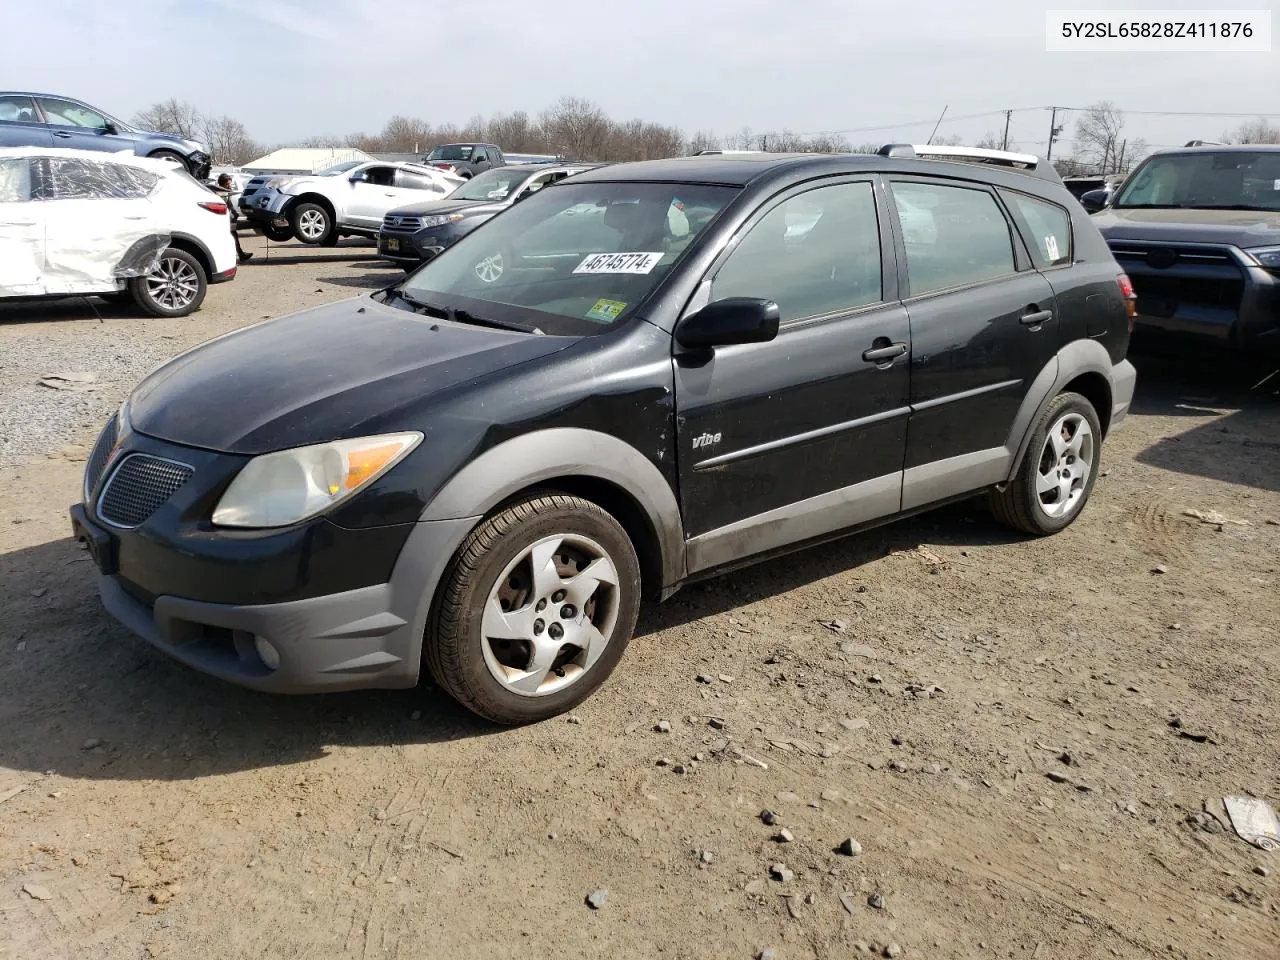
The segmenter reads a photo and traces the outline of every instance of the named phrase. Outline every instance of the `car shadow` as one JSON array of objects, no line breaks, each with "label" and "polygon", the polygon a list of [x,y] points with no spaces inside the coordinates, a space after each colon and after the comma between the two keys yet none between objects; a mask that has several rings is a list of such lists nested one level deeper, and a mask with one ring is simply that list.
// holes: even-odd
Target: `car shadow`
[{"label": "car shadow", "polygon": [[154,319],[131,302],[114,303],[93,295],[78,295],[74,296],[24,300],[18,299],[0,303],[0,323],[8,324],[31,323],[74,323],[112,319]]},{"label": "car shadow", "polygon": [[1216,418],[1179,433],[1170,433],[1136,455],[1137,463],[1165,470],[1274,492],[1280,490],[1280,372],[1275,362],[1218,356],[1134,356],[1139,371],[1138,390],[1131,411],[1136,416]]},{"label": "car shadow", "polygon": [[[0,556],[0,577],[6,602],[0,613],[0,730],[0,767],[35,774],[53,770],[62,776],[87,779],[186,780],[257,768],[301,763],[325,756],[332,748],[437,743],[507,732],[472,715],[428,682],[418,689],[287,697],[244,690],[194,671],[162,655],[113,621],[99,605],[88,555],[68,537]],[[978,505],[961,504],[856,537],[814,547],[686,588],[665,604],[645,604],[636,635],[641,637],[802,586],[924,542],[946,545],[1003,543],[1019,539],[987,519]]]}]

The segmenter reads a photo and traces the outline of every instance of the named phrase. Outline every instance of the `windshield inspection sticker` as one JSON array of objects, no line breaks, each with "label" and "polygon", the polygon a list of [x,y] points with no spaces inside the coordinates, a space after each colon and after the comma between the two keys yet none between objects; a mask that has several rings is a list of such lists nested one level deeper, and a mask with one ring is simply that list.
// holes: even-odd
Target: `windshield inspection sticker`
[{"label": "windshield inspection sticker", "polygon": [[1060,258],[1059,247],[1055,236],[1051,234],[1044,237],[1048,259],[1054,262]]},{"label": "windshield inspection sticker", "polygon": [[573,271],[574,274],[648,274],[657,266],[662,257],[661,252],[619,252],[617,253],[601,253],[587,255]]},{"label": "windshield inspection sticker", "polygon": [[616,320],[627,305],[623,302],[600,298],[586,314],[586,318],[607,323]]}]

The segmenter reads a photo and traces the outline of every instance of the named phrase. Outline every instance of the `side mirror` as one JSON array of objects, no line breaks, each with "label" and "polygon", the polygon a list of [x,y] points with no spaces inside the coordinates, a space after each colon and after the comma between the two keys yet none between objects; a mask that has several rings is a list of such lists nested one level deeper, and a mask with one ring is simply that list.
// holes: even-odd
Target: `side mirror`
[{"label": "side mirror", "polygon": [[737,344],[768,342],[776,338],[779,326],[780,312],[776,302],[760,298],[736,297],[713,302],[683,320],[676,329],[675,339],[683,346],[693,348],[707,348]]},{"label": "side mirror", "polygon": [[112,121],[106,120],[102,129],[104,134],[109,135],[116,135],[120,132],[118,128]]},{"label": "side mirror", "polygon": [[1081,195],[1080,200],[1081,204],[1088,213],[1095,213],[1101,210],[1107,205],[1108,193],[1107,189],[1095,189],[1097,190],[1088,191]]},{"label": "side mirror", "polygon": [[350,182],[355,183],[364,182],[368,179],[365,171],[360,171],[351,175]]}]

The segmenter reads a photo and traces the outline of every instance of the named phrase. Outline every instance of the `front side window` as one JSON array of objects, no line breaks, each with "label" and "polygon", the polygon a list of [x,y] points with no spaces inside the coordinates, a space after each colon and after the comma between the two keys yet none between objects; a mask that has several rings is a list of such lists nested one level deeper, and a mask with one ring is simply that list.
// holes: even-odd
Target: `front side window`
[{"label": "front side window", "polygon": [[736,188],[700,184],[631,182],[569,183],[534,194],[467,236],[411,276],[398,289],[413,300],[467,311],[475,315],[538,327],[547,333],[592,333],[612,325],[633,312],[666,277],[709,222],[737,194]]},{"label": "front side window", "polygon": [[1033,256],[1038,267],[1051,267],[1070,263],[1072,259],[1072,235],[1069,215],[1066,210],[1056,204],[1018,192],[1005,191],[1004,195],[1024,220],[1030,232]]},{"label": "front side window", "polygon": [[1154,208],[1243,209],[1280,211],[1280,151],[1218,150],[1199,150],[1194,153],[1157,155],[1146,161],[1130,178],[1116,199],[1113,208],[1147,207]]},{"label": "front side window", "polygon": [[40,106],[44,111],[50,124],[81,127],[93,129],[105,129],[108,121],[101,115],[80,104],[49,98],[40,98]]},{"label": "front side window", "polygon": [[915,182],[894,182],[891,186],[905,245],[910,297],[989,280],[1015,272],[1012,236],[1009,224],[992,195],[984,190],[949,185]]},{"label": "front side window", "polygon": [[39,117],[36,110],[34,101],[31,97],[14,95],[0,96],[0,122],[35,123],[39,122]]},{"label": "front side window", "polygon": [[443,193],[444,189],[437,180],[424,174],[405,169],[400,169],[395,172],[395,186],[401,188],[423,190],[428,190],[438,193]]},{"label": "front side window", "polygon": [[363,182],[376,186],[392,186],[394,183],[396,169],[391,167],[369,167],[364,172]]},{"label": "front side window", "polygon": [[26,158],[15,159],[0,159],[0,203],[6,203],[25,202],[31,199],[30,188],[30,164]]},{"label": "front side window", "polygon": [[711,300],[733,297],[758,297],[778,302],[781,322],[847,311],[882,300],[881,250],[878,220],[871,183],[859,182],[823,187],[793,196],[774,207],[747,231],[712,280]]}]

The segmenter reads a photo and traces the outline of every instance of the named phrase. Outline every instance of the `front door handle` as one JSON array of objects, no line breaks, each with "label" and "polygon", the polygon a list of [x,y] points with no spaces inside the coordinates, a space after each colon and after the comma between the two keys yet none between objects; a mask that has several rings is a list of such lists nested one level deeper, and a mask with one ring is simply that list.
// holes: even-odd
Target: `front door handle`
[{"label": "front door handle", "polygon": [[72,134],[68,132],[62,131],[54,131],[53,136],[60,138],[71,138]]},{"label": "front door handle", "polygon": [[1027,326],[1038,326],[1052,319],[1054,313],[1050,310],[1037,310],[1024,314],[1020,319],[1021,324]]},{"label": "front door handle", "polygon": [[906,353],[909,347],[905,342],[886,343],[887,338],[877,338],[876,343],[879,344],[862,352],[862,359],[867,362],[880,364],[890,362]]}]

